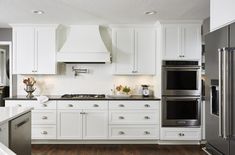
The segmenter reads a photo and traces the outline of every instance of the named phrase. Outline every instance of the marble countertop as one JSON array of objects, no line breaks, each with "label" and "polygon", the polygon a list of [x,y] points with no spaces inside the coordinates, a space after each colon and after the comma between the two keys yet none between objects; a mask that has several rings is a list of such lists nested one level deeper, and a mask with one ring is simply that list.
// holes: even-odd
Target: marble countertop
[{"label": "marble countertop", "polygon": [[13,119],[18,117],[19,116],[31,111],[34,108],[26,107],[0,107],[0,125],[1,125]]},{"label": "marble countertop", "polygon": [[16,154],[4,145],[1,143],[0,144],[0,155],[16,155]]},{"label": "marble countertop", "polygon": [[[162,99],[152,96],[148,97],[144,97],[140,95],[132,95],[131,97],[125,98],[114,98],[110,97],[100,98],[61,98],[61,96],[59,95],[44,95],[50,98],[48,99],[51,100],[160,100]],[[6,100],[36,100],[36,98],[35,97],[31,98],[26,98],[26,96],[11,96],[13,97],[3,98]]]}]

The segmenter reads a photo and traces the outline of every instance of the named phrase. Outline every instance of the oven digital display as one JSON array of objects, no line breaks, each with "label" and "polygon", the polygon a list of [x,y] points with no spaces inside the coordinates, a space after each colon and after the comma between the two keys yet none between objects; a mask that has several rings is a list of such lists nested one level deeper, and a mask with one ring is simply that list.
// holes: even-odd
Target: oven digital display
[{"label": "oven digital display", "polygon": [[167,77],[166,81],[167,85],[167,90],[197,90],[197,71],[167,71]]}]

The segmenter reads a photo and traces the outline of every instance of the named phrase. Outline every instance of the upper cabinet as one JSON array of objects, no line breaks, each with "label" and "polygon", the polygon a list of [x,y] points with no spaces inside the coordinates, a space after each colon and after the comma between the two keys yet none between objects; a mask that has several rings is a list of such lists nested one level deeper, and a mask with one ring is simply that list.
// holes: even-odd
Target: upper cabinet
[{"label": "upper cabinet", "polygon": [[31,26],[23,25],[13,25],[13,74],[56,74],[56,25],[43,25],[37,26],[29,25]]},{"label": "upper cabinet", "polygon": [[191,60],[192,59],[196,59],[200,60],[201,58],[201,25],[199,24],[163,24],[162,27],[162,56],[164,60],[176,60],[187,59]]},{"label": "upper cabinet", "polygon": [[129,75],[127,74],[136,75],[153,75],[155,74],[156,58],[156,27],[117,27],[112,29],[112,40],[113,44],[112,48],[113,52],[113,73],[116,74],[123,74]]},{"label": "upper cabinet", "polygon": [[211,31],[215,30],[232,23],[235,22],[235,9],[234,11],[235,1],[233,0],[210,0],[210,31]]}]

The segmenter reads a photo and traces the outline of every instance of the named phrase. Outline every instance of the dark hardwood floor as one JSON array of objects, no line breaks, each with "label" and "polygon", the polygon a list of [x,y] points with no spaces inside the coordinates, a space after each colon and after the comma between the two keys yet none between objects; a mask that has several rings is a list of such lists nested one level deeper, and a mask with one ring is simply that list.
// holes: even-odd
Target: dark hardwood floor
[{"label": "dark hardwood floor", "polygon": [[32,155],[207,155],[202,151],[200,146],[175,146],[143,145],[91,145],[51,145],[47,144],[49,145],[32,145]]}]

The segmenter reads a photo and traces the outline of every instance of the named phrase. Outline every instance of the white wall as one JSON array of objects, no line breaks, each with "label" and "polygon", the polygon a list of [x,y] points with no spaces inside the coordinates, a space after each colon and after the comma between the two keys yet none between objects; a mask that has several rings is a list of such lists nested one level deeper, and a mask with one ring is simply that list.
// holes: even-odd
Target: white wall
[{"label": "white wall", "polygon": [[[102,93],[109,94],[111,89],[116,85],[121,85],[119,84],[130,86],[133,90],[133,94],[138,94],[142,84],[146,84],[151,85],[151,89],[155,89],[153,85],[155,85],[157,80],[155,76],[116,76],[112,75],[112,64],[81,64],[77,66],[84,68],[88,68],[91,72],[87,74],[80,74],[79,76],[75,77],[72,70],[72,66],[76,66],[76,64],[65,64],[61,63],[58,68],[58,75],[40,75],[34,76],[37,82],[35,86],[37,90],[33,93],[36,95],[40,94],[41,95],[61,95],[67,93]],[[23,78],[28,77],[33,75],[18,75],[17,90],[17,95],[24,95],[26,94],[24,90],[25,85],[23,83]]]}]

